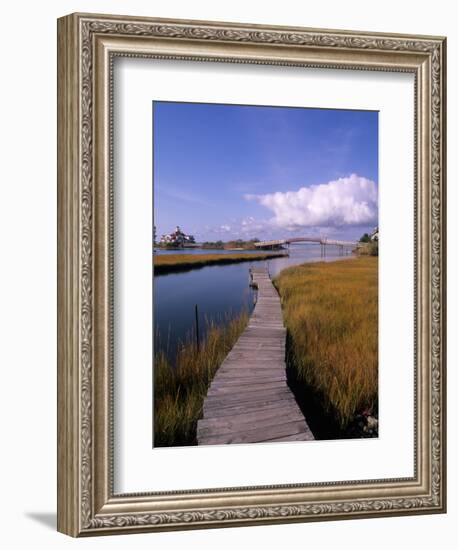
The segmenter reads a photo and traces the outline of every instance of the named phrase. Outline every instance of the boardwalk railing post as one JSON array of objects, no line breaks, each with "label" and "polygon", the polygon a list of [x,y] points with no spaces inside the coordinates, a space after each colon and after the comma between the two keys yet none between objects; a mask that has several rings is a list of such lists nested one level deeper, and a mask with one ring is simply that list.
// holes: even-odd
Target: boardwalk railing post
[{"label": "boardwalk railing post", "polygon": [[198,310],[198,306],[196,303],[195,308],[195,314],[196,334],[196,339],[197,351],[199,351],[200,347],[199,327]]}]

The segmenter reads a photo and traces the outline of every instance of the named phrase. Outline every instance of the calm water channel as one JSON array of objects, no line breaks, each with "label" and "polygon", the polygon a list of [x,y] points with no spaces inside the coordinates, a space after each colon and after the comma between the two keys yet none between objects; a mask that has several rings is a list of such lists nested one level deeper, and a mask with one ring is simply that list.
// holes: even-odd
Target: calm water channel
[{"label": "calm water channel", "polygon": [[[289,257],[279,258],[264,261],[246,262],[235,264],[209,266],[184,272],[156,275],[154,279],[154,352],[164,351],[172,362],[180,345],[195,334],[195,306],[198,306],[199,330],[201,339],[205,337],[207,322],[222,323],[228,318],[236,316],[246,309],[250,314],[254,306],[255,292],[249,285],[249,269],[253,266],[267,266],[271,276],[275,276],[284,268],[306,262],[323,261],[320,251],[320,245],[291,245]],[[235,251],[191,249],[177,253],[189,254],[216,253],[233,253]],[[325,261],[331,261],[342,258],[336,248],[327,246]],[[171,251],[156,250],[156,254],[176,254],[177,250]]]}]

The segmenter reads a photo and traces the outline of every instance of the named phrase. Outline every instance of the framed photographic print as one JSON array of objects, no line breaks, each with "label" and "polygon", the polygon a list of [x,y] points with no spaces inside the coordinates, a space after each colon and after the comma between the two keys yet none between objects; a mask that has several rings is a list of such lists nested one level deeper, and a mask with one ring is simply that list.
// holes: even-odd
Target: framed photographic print
[{"label": "framed photographic print", "polygon": [[72,536],[445,512],[445,38],[74,13],[58,20],[58,228],[59,232],[58,437],[58,530]]}]

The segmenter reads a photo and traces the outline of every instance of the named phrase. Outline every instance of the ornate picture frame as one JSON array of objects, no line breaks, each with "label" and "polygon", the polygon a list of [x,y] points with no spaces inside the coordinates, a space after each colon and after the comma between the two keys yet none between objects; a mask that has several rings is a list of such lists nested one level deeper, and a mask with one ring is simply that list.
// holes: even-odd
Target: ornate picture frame
[{"label": "ornate picture frame", "polygon": [[[445,432],[445,84],[446,41],[444,37],[395,35],[345,31],[88,14],[74,14],[58,19],[58,519],[58,530],[73,537],[136,532],[250,525],[444,512],[446,507]],[[415,80],[415,331],[415,475],[410,478],[314,483],[124,494],[113,493],[113,233],[112,184],[113,169],[112,116],[113,112],[112,77],[113,60],[118,56],[271,65],[413,73]]]}]

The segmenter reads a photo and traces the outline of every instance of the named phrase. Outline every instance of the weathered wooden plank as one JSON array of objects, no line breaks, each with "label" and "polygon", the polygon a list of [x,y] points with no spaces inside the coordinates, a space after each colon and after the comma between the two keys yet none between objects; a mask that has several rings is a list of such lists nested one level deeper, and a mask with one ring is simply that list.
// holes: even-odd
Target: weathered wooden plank
[{"label": "weathered wooden plank", "polygon": [[217,398],[228,400],[235,399],[239,400],[242,392],[243,394],[243,399],[247,400],[251,399],[255,400],[260,398],[265,399],[272,397],[273,399],[278,395],[290,392],[290,389],[284,381],[278,382],[274,382],[275,387],[266,387],[272,384],[266,383],[263,388],[259,388],[259,380],[256,388],[244,385],[244,389],[239,391],[232,386],[230,388],[230,392],[226,395],[221,393],[221,384],[218,389],[215,386],[215,391],[209,389],[209,393],[207,395],[206,402],[210,399],[213,401]]},{"label": "weathered wooden plank", "polygon": [[[229,369],[237,369],[247,370],[251,368],[257,368],[267,370],[274,368],[278,368],[280,370],[284,370],[284,366],[282,364],[284,357],[282,354],[273,355],[258,354],[254,357],[245,354],[240,357],[235,357],[233,356],[223,363],[218,372],[222,371],[224,368]],[[262,355],[259,359],[257,355]]]},{"label": "weathered wooden plank", "polygon": [[214,384],[214,388],[211,389],[217,391],[223,389],[227,389],[231,391],[236,392],[239,390],[244,391],[250,388],[261,389],[267,385],[272,386],[274,385],[288,388],[286,379],[276,378],[278,379],[273,378],[271,379],[265,380],[237,379],[225,379],[219,380]]},{"label": "weathered wooden plank", "polygon": [[258,384],[262,379],[262,383],[280,381],[282,381],[286,383],[287,379],[285,374],[273,374],[267,377],[243,376],[235,375],[229,372],[229,373],[224,375],[220,374],[213,382],[212,385],[221,386],[235,386],[245,384],[250,384],[254,385]]},{"label": "weathered wooden plank", "polygon": [[282,338],[286,330],[284,327],[274,328],[267,328],[261,327],[254,329],[249,324],[241,336],[251,336],[253,335],[259,338],[264,337],[271,338],[269,337],[280,335]]},{"label": "weathered wooden plank", "polygon": [[[229,369],[233,369],[237,368],[241,369],[258,368],[265,369],[278,368],[283,371],[284,367],[280,364],[284,361],[284,354],[273,354],[275,355],[258,353],[255,357],[245,354],[233,356],[222,364],[218,372],[224,368]],[[260,358],[257,356],[260,355]]]},{"label": "weathered wooden plank", "polygon": [[204,418],[199,421],[199,427],[210,427],[215,425],[226,426],[230,424],[236,424],[240,426],[247,424],[248,426],[252,421],[264,418],[277,418],[281,420],[282,416],[280,413],[284,413],[286,415],[300,414],[300,410],[295,402],[285,403],[283,401],[278,403],[267,406],[263,408],[257,408],[245,409],[240,412],[230,412],[222,416],[209,418]]},{"label": "weathered wooden plank", "polygon": [[279,336],[272,336],[268,337],[262,336],[263,337],[258,337],[254,335],[242,335],[239,339],[236,345],[238,348],[242,346],[249,346],[250,348],[256,345],[267,347],[285,347],[285,341],[286,333],[284,333]]},{"label": "weathered wooden plank", "polygon": [[212,387],[218,388],[223,387],[233,387],[235,388],[239,386],[243,387],[247,387],[249,386],[253,387],[262,384],[283,383],[281,384],[287,385],[287,379],[280,374],[274,374],[268,377],[238,377],[230,375],[220,376],[212,382]]},{"label": "weathered wooden plank", "polygon": [[224,364],[224,368],[239,369],[239,370],[260,369],[272,369],[277,368],[282,371],[285,367],[281,367],[281,363],[285,361],[285,354],[280,354],[265,356],[265,354],[258,353],[259,357],[252,358],[245,355],[238,355],[232,358],[235,361],[230,363]]},{"label": "weathered wooden plank", "polygon": [[238,443],[250,443],[268,441],[277,438],[289,436],[301,433],[307,433],[307,428],[304,419],[298,421],[294,421],[258,429],[239,432],[233,432],[226,434],[216,435],[203,438],[202,443],[207,444]]},{"label": "weathered wooden plank", "polygon": [[284,358],[285,350],[277,349],[279,350],[247,349],[241,349],[233,348],[230,354],[222,364],[233,363],[240,365],[242,361],[257,362],[259,358],[266,362],[276,362],[277,365],[284,367]]},{"label": "weathered wooden plank", "polygon": [[262,365],[253,363],[249,366],[243,367],[235,367],[233,368],[225,367],[225,369],[218,373],[217,377],[215,377],[214,382],[216,382],[221,379],[234,378],[249,378],[255,380],[261,378],[270,378],[276,376],[280,376],[284,379],[286,375],[285,371],[275,366],[263,368]]},{"label": "weathered wooden plank", "polygon": [[249,431],[257,430],[290,422],[305,422],[301,410],[297,409],[296,410],[284,411],[279,416],[278,410],[268,415],[257,412],[251,414],[249,420],[247,420],[248,414],[229,417],[225,417],[217,422],[214,421],[205,423],[202,420],[199,425],[197,434],[198,438],[211,437],[237,432],[242,434],[244,430]]},{"label": "weathered wooden plank", "polygon": [[225,407],[211,408],[208,412],[208,414],[204,414],[203,419],[214,419],[226,416],[230,416],[239,414],[243,414],[257,410],[277,409],[282,408],[285,410],[291,406],[296,407],[297,403],[292,396],[280,400],[272,401],[271,400],[265,401],[247,402],[243,404],[229,406]]},{"label": "weathered wooden plank", "polygon": [[243,378],[260,379],[258,378],[267,379],[276,376],[282,376],[282,378],[286,378],[286,372],[277,366],[263,367],[262,364],[258,364],[252,363],[253,364],[242,367],[235,366],[231,369],[228,365],[222,370],[217,375],[214,379],[214,383],[221,379],[230,378]]},{"label": "weathered wooden plank", "polygon": [[241,384],[246,384],[250,383],[254,385],[258,385],[262,383],[271,383],[274,381],[281,381],[286,384],[287,379],[285,373],[279,369],[274,368],[269,370],[263,371],[262,369],[252,370],[245,370],[241,369],[227,370],[218,374],[215,378],[212,384],[220,386],[229,382],[235,382],[239,380]]},{"label": "weathered wooden plank", "polygon": [[273,401],[284,396],[289,396],[291,392],[287,386],[283,388],[272,390],[253,391],[237,392],[233,392],[228,395],[223,394],[223,395],[208,394],[204,404],[204,408],[223,406],[227,404],[231,405],[231,404],[261,400],[265,401],[269,400]]},{"label": "weathered wooden plank", "polygon": [[208,419],[212,417],[216,417],[230,410],[232,411],[231,415],[236,413],[236,409],[240,410],[244,410],[267,407],[275,404],[276,406],[292,404],[297,404],[292,395],[288,396],[286,394],[275,399],[263,399],[252,401],[245,401],[220,404],[213,403],[207,405],[205,402],[203,409],[203,417]]},{"label": "weathered wooden plank", "polygon": [[240,346],[244,344],[252,346],[258,344],[266,346],[284,346],[285,343],[284,340],[286,333],[282,333],[278,334],[279,330],[276,330],[277,335],[263,336],[265,335],[260,336],[256,335],[255,329],[251,334],[242,334],[239,339],[236,345]]},{"label": "weathered wooden plank", "polygon": [[266,382],[246,385],[242,383],[238,386],[221,384],[219,385],[212,384],[212,386],[209,390],[207,396],[213,396],[229,394],[235,394],[239,395],[248,392],[252,393],[254,392],[262,394],[263,390],[289,389],[285,381],[277,381],[275,382]]},{"label": "weathered wooden plank", "polygon": [[237,349],[234,354],[238,353],[242,355],[245,351],[246,356],[250,354],[256,356],[254,353],[263,353],[267,357],[272,354],[275,357],[281,357],[285,352],[285,346],[272,346],[274,345],[269,346],[254,342],[253,341],[253,345],[244,344],[237,347]]},{"label": "weathered wooden plank", "polygon": [[261,355],[265,360],[272,359],[278,359],[280,362],[283,361],[286,349],[283,347],[270,347],[259,345],[254,344],[253,346],[246,345],[239,347],[235,350],[233,356],[236,357],[251,359],[256,359]]},{"label": "weathered wooden plank", "polygon": [[259,362],[260,357],[265,363],[274,362],[276,365],[281,366],[284,361],[284,350],[267,350],[257,349],[255,354],[253,350],[240,350],[234,349],[222,364],[223,366],[230,363],[243,366],[243,361],[250,362]]},{"label": "weathered wooden plank", "polygon": [[285,395],[274,400],[273,399],[249,401],[216,406],[207,406],[205,403],[203,409],[204,413],[203,417],[206,418],[217,417],[226,414],[235,414],[238,409],[239,411],[258,408],[263,408],[275,405],[276,406],[292,404],[297,404],[292,395]]},{"label": "weathered wooden plank", "polygon": [[221,374],[229,372],[236,374],[242,375],[243,373],[248,374],[254,375],[271,374],[277,372],[279,373],[284,372],[284,369],[273,363],[270,365],[264,366],[266,362],[260,361],[256,362],[258,363],[253,362],[245,365],[241,364],[228,366],[225,366],[223,370],[221,370]]}]

